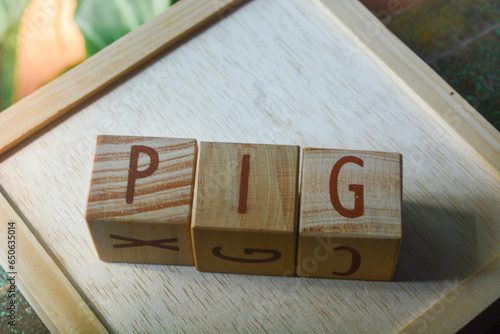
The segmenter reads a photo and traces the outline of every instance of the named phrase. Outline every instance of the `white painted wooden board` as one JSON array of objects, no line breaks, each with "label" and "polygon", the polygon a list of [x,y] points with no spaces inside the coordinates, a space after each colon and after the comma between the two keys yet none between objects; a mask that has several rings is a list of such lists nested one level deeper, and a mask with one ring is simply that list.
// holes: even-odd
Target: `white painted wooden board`
[{"label": "white painted wooden board", "polygon": [[[500,182],[496,176],[428,115],[419,102],[384,71],[311,1],[254,0],[177,48],[158,58],[143,69],[90,101],[31,141],[4,157],[1,163],[0,183],[20,208],[45,246],[109,329],[116,332],[319,332],[399,332],[420,316],[414,331],[423,331],[447,320],[424,314],[458,287],[465,296],[476,286],[466,281],[474,272],[497,258],[500,251]],[[85,207],[92,167],[95,139],[98,134],[180,137],[211,141],[262,143],[399,152],[403,154],[404,229],[401,253],[393,282],[351,281],[200,273],[189,267],[105,263],[98,260],[84,218]],[[453,309],[453,299],[444,308]],[[456,321],[447,331],[456,330]]]}]

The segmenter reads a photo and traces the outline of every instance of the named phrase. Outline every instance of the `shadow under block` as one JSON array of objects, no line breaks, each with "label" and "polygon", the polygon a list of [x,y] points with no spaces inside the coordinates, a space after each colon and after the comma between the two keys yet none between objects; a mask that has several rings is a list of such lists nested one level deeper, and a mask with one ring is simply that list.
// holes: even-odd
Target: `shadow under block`
[{"label": "shadow under block", "polygon": [[303,156],[303,160],[297,259],[297,272],[299,276],[331,278],[378,280],[388,280],[392,279],[398,255],[402,235],[401,216],[402,194],[402,155],[394,153],[305,148]]},{"label": "shadow under block", "polygon": [[294,146],[221,143],[200,142],[193,210],[192,233],[196,269],[203,271],[246,274],[294,276],[296,247],[296,226],[298,195],[298,186],[299,146]]},{"label": "shadow under block", "polygon": [[194,139],[179,139],[117,136],[98,136],[87,209],[86,218],[100,259],[105,261],[120,262],[161,264],[193,265],[190,224],[197,145]]}]

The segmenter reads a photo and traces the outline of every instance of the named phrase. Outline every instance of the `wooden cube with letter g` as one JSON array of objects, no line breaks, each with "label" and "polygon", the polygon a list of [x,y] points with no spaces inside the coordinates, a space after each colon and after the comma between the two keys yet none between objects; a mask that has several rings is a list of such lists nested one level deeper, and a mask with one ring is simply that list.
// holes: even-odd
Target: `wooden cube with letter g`
[{"label": "wooden cube with letter g", "polygon": [[297,260],[297,272],[299,276],[333,278],[377,280],[390,280],[393,275],[399,251],[402,233],[401,219],[402,191],[402,156],[397,153],[305,148],[303,156]]},{"label": "wooden cube with letter g", "polygon": [[99,258],[105,261],[189,265],[193,265],[190,231],[190,224],[197,146],[196,141],[192,139],[182,139],[120,136],[98,136],[87,209],[86,218]]}]

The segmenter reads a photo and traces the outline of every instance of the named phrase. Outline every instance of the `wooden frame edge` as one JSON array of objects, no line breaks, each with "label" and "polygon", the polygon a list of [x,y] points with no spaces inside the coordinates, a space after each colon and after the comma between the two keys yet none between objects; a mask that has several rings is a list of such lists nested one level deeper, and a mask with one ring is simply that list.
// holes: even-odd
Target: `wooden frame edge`
[{"label": "wooden frame edge", "polygon": [[[500,254],[459,285],[458,287],[451,291],[403,329],[400,333],[454,333],[460,330],[478,315],[496,301],[500,295],[500,261]],[[452,303],[454,307],[450,307]],[[476,314],[471,316],[472,313]]]},{"label": "wooden frame edge", "polygon": [[500,178],[500,133],[462,97],[452,88],[421,59],[393,34],[367,9],[359,1],[343,0],[312,0],[345,32],[355,43],[361,49],[411,96],[416,100],[433,119],[455,139],[466,148],[492,172],[496,178]]},{"label": "wooden frame edge", "polygon": [[182,0],[151,20],[93,56],[0,113],[0,155],[63,115],[102,89],[136,68],[215,18],[220,17],[228,10],[237,6],[245,0],[208,0],[204,1],[190,0]]},{"label": "wooden frame edge", "polygon": [[[0,250],[0,263],[7,273],[14,271],[17,286],[21,288],[22,293],[50,331],[60,333],[109,333],[106,329],[43,247],[38,241],[1,192],[0,195],[0,240],[4,241]],[[7,239],[8,235],[14,235],[16,248],[16,262],[13,270],[9,270]],[[9,222],[14,222],[15,234],[8,234]]]}]

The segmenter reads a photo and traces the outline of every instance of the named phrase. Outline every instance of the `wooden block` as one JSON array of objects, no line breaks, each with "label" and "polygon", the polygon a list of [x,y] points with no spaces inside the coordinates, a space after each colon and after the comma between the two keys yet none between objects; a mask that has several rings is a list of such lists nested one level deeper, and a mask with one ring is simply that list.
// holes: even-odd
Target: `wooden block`
[{"label": "wooden block", "polygon": [[401,218],[402,184],[402,155],[394,153],[305,148],[303,156],[302,178],[297,259],[297,272],[299,276],[333,278],[379,280],[388,280],[392,278],[396,263],[402,235]]},{"label": "wooden block", "polygon": [[190,231],[190,223],[197,145],[194,139],[184,139],[114,136],[98,136],[97,141],[95,158],[87,209],[86,218],[100,259],[105,261],[189,265],[193,265]]},{"label": "wooden block", "polygon": [[298,192],[298,172],[299,146],[263,145],[201,142],[199,153],[193,212],[192,233],[196,269],[203,271],[234,273],[290,276],[294,274],[296,243],[296,227]]}]

